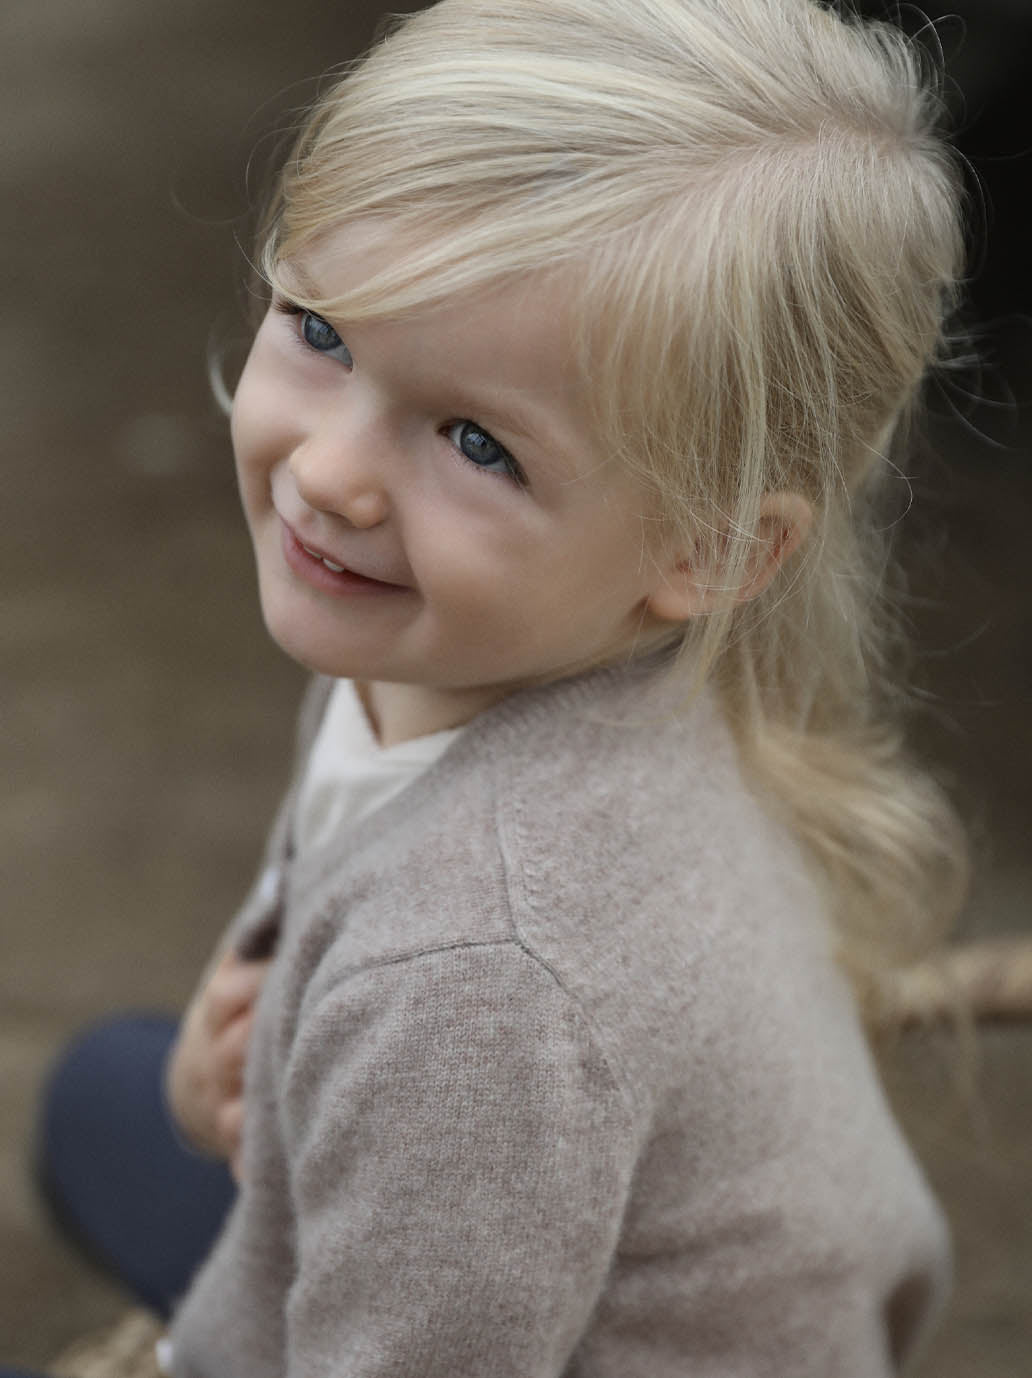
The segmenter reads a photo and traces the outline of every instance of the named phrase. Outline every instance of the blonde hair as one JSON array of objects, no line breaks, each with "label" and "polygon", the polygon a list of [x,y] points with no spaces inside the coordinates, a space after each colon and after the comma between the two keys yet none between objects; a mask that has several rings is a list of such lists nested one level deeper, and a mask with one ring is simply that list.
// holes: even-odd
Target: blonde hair
[{"label": "blonde hair", "polygon": [[[602,443],[648,486],[665,523],[729,594],[715,612],[684,627],[682,664],[692,683],[716,684],[756,789],[791,821],[824,876],[854,969],[911,953],[957,908],[965,847],[939,788],[904,759],[888,651],[893,639],[881,592],[886,566],[876,498],[897,473],[888,450],[940,348],[962,258],[958,173],[936,130],[940,106],[920,53],[896,30],[798,0],[445,0],[403,22],[317,103],[280,178],[263,231],[260,262],[269,281],[328,232],[381,217],[405,251],[341,300],[305,303],[348,320],[390,316],[511,276],[557,272],[574,301],[575,338]],[[764,494],[800,493],[815,511],[814,533],[762,594],[748,602],[734,598],[755,558]]]}]

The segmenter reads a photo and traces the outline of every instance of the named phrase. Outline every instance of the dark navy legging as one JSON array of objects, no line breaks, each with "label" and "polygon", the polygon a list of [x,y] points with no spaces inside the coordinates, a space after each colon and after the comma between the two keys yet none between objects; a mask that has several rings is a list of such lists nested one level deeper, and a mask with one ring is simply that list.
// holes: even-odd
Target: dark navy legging
[{"label": "dark navy legging", "polygon": [[[36,1156],[39,1183],[62,1229],[97,1262],[113,1274],[145,1305],[167,1317],[212,1245],[236,1192],[227,1168],[187,1150],[175,1133],[163,1096],[164,1065],[178,1025],[169,1018],[142,1015],[117,1018],[86,1031],[62,1055],[45,1092],[40,1117]],[[0,1378],[17,1372],[0,1368]]]}]

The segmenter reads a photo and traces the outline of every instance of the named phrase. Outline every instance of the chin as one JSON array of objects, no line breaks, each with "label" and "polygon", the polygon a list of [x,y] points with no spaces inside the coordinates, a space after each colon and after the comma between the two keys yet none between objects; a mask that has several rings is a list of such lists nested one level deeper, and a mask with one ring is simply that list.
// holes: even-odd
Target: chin
[{"label": "chin", "polygon": [[339,656],[327,654],[330,649],[311,627],[306,625],[306,619],[298,616],[297,609],[281,604],[276,597],[262,592],[261,610],[266,631],[272,640],[285,654],[308,670],[337,677],[343,677],[347,672],[334,667]]}]

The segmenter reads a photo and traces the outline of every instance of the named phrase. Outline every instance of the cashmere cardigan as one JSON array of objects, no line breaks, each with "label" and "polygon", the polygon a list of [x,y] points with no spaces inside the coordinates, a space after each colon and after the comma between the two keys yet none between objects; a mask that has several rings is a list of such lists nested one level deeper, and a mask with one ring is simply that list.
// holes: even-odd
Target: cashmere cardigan
[{"label": "cashmere cardigan", "polygon": [[[223,1232],[173,1319],[171,1373],[182,1378],[887,1378],[914,1353],[943,1301],[949,1271],[945,1223],[884,1101],[813,880],[792,836],[763,809],[743,780],[729,731],[711,698],[675,712],[644,669],[632,666],[518,692],[475,718],[435,764],[332,848],[292,860],[290,834],[297,775],[272,833],[262,878],[229,931],[242,952],[276,951],[257,1008],[246,1073],[242,1187]],[[321,684],[309,699],[307,739],[327,691]]]}]

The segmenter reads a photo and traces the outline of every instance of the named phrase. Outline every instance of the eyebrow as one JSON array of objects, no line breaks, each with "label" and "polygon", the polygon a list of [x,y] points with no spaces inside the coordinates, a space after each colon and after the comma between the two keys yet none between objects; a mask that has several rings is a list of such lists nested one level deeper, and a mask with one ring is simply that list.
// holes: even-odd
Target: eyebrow
[{"label": "eyebrow", "polygon": [[[319,300],[321,295],[312,279],[308,274],[304,266],[295,260],[280,260],[279,266],[284,277],[289,278],[294,285],[299,289],[296,294],[298,297]],[[295,295],[292,291],[291,295]]]}]

